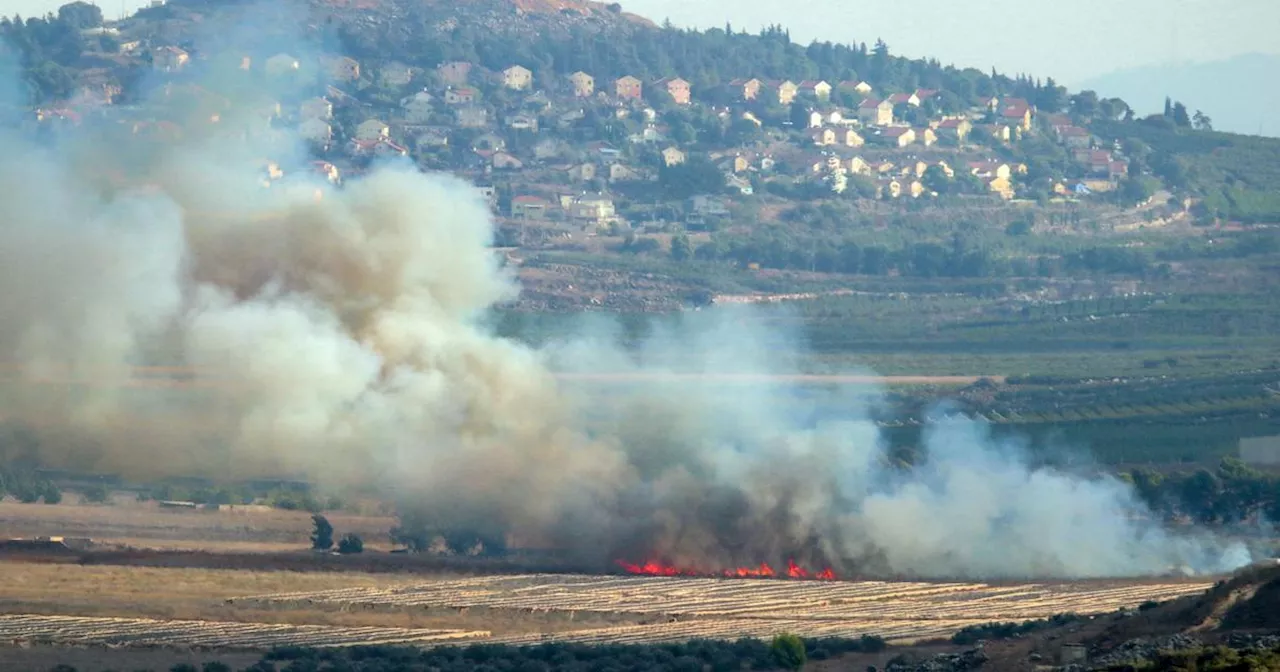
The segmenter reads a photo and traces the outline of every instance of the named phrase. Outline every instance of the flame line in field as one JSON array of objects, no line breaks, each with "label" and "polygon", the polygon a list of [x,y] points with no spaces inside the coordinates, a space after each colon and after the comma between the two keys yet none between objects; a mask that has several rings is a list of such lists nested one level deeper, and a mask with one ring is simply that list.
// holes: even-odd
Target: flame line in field
[{"label": "flame line in field", "polygon": [[788,560],[786,570],[777,571],[767,563],[762,563],[757,567],[739,567],[715,571],[701,570],[680,567],[652,559],[641,563],[634,563],[617,559],[616,564],[629,574],[653,576],[682,577],[766,578],[784,578],[804,580],[838,580],[832,568],[826,568],[820,571],[810,571],[798,565],[792,560]]}]

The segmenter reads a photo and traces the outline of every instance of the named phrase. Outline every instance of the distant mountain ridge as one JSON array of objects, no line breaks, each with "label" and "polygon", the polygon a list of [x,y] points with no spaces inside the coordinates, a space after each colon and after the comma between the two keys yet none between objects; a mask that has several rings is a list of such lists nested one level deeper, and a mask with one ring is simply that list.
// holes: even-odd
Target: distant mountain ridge
[{"label": "distant mountain ridge", "polygon": [[1121,97],[1141,114],[1161,112],[1166,95],[1182,102],[1191,110],[1202,110],[1211,117],[1217,130],[1246,134],[1280,137],[1280,88],[1274,87],[1275,73],[1280,72],[1280,54],[1247,54],[1220,61],[1186,64],[1166,64],[1114,72],[1082,82],[1079,88],[1096,90],[1100,95]]}]

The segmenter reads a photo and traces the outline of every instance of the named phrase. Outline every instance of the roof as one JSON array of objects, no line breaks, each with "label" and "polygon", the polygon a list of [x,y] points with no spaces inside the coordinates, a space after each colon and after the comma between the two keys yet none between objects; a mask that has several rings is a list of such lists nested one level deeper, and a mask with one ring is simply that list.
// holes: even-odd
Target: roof
[{"label": "roof", "polygon": [[629,75],[625,75],[615,80],[617,83],[628,82],[642,83],[639,79],[633,76]]},{"label": "roof", "polygon": [[878,107],[883,101],[878,100],[873,98],[868,98],[860,102],[859,109],[873,109]]},{"label": "roof", "polygon": [[908,102],[912,98],[914,94],[908,93],[897,93],[895,94],[891,94],[888,98],[889,102],[896,104]]},{"label": "roof", "polygon": [[738,78],[730,80],[729,84],[733,86],[744,86],[749,83],[754,81],[758,83],[760,81],[755,78]]},{"label": "roof", "polygon": [[530,72],[529,69],[517,64],[511,66],[507,68],[503,71],[505,73],[515,71],[519,71]]},{"label": "roof", "polygon": [[880,134],[886,137],[900,137],[904,135],[908,132],[915,132],[909,127],[905,127],[900,126],[896,127],[891,127],[885,128],[880,131]]},{"label": "roof", "polygon": [[1030,112],[1030,108],[1026,106],[1018,105],[1006,106],[1001,110],[1001,116],[1006,117],[1021,118]]},{"label": "roof", "polygon": [[512,201],[512,205],[550,205],[549,201],[538,196],[530,195],[521,195],[513,198]]},{"label": "roof", "polygon": [[921,100],[929,98],[937,94],[939,91],[932,89],[918,88],[915,92],[916,97]]},{"label": "roof", "polygon": [[825,84],[829,86],[825,81],[821,80],[804,80],[797,84],[798,88],[807,89],[811,89],[816,87],[820,84]]},{"label": "roof", "polygon": [[939,128],[958,129],[962,123],[967,123],[967,120],[963,118],[949,118],[941,121],[938,126]]},{"label": "roof", "polygon": [[1058,133],[1065,137],[1085,137],[1090,135],[1089,131],[1083,128],[1075,126],[1064,126],[1059,128],[1058,129]]}]

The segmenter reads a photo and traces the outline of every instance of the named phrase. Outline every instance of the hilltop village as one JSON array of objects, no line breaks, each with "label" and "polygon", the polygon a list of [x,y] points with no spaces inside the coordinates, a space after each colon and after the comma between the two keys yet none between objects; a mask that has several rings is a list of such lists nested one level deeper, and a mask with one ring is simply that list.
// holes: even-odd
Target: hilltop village
[{"label": "hilltop village", "polygon": [[[263,179],[268,183],[304,168],[336,182],[381,160],[409,160],[424,169],[454,172],[482,186],[499,218],[552,232],[594,234],[648,226],[714,231],[718,221],[749,207],[755,220],[777,215],[768,202],[837,198],[865,202],[960,200],[986,202],[1111,199],[1129,174],[1129,163],[1117,140],[1097,137],[1086,128],[1093,116],[1113,119],[1131,113],[1121,100],[1099,100],[1090,92],[1063,100],[1062,111],[1044,111],[1026,98],[1003,95],[975,96],[942,89],[881,90],[864,79],[842,81],[763,79],[748,73],[720,85],[700,90],[676,72],[657,80],[586,72],[547,76],[516,62],[499,71],[458,60],[423,69],[392,61],[368,67],[353,58],[336,54],[304,59],[285,52],[266,57],[207,55],[170,44],[146,44],[114,26],[97,26],[83,33],[146,65],[150,94],[139,103],[121,103],[121,88],[84,71],[78,88],[65,102],[41,107],[33,115],[39,125],[78,124],[86,115],[103,115],[130,126],[132,133],[176,137],[201,125],[242,124],[245,134],[301,137],[314,160],[308,169],[263,156]],[[210,80],[234,86],[236,77],[264,84],[279,97],[246,101],[209,85]],[[1152,190],[1137,182],[1121,196],[1133,206],[1149,197]],[[1021,146],[1052,156],[1052,161],[1026,160]]]}]

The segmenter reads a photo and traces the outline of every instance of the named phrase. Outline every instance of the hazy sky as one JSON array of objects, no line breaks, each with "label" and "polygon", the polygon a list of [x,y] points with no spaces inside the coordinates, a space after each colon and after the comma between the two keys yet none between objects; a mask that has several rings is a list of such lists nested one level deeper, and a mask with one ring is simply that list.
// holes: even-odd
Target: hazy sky
[{"label": "hazy sky", "polygon": [[[947,63],[1054,77],[1067,86],[1107,72],[1155,63],[1216,60],[1248,52],[1280,53],[1280,40],[1274,32],[1280,24],[1280,0],[1078,0],[1068,3],[1033,0],[1021,4],[998,0],[917,0],[902,10],[891,3],[820,0],[739,0],[730,3],[705,0],[622,0],[625,9],[660,21],[669,17],[676,25],[701,27],[722,26],[727,21],[753,32],[765,24],[780,23],[790,28],[794,40],[872,41],[882,37],[895,53],[911,56],[932,56]],[[32,15],[54,10],[66,0],[0,0],[3,15]],[[119,15],[122,0],[100,0],[99,4],[109,18]],[[131,10],[144,4],[145,0],[124,0],[123,5]]]}]

